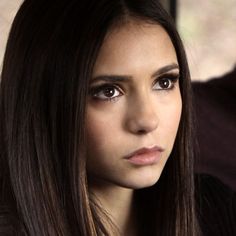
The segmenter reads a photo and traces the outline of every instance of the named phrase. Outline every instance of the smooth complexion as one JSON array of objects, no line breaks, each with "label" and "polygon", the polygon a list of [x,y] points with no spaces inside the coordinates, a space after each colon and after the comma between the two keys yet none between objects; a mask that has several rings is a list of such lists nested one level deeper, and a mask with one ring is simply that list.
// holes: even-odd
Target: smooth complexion
[{"label": "smooth complexion", "polygon": [[86,121],[88,149],[87,162],[87,170],[89,178],[89,188],[111,215],[121,230],[126,227],[130,214],[133,190],[150,186],[157,182],[173,147],[178,128],[181,115],[182,103],[178,80],[179,76],[179,70],[175,50],[168,35],[161,26],[140,21],[132,21],[111,31],[105,39],[95,65],[90,85],[90,90],[87,107]]}]

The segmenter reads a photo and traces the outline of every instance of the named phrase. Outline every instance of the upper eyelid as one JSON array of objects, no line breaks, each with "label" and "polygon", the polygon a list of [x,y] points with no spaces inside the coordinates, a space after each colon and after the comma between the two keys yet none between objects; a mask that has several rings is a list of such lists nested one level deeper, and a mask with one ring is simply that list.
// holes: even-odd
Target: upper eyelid
[{"label": "upper eyelid", "polygon": [[[90,96],[95,99],[106,102],[109,101],[115,101],[119,97],[123,95],[124,95],[124,93],[120,88],[119,86],[119,88],[113,84],[111,83],[106,83],[104,84],[95,86],[92,88],[90,88],[89,93]],[[102,98],[99,94],[107,88],[107,87],[111,87],[115,89],[120,94],[118,95],[117,95],[113,97],[104,97]]]},{"label": "upper eyelid", "polygon": [[159,76],[154,79],[153,84],[157,83],[159,81],[164,78],[169,79],[175,82],[175,81],[179,80],[180,76],[180,75],[179,73],[175,73],[171,72],[173,73],[166,73]]},{"label": "upper eyelid", "polygon": [[[111,75],[107,74],[109,75],[104,75],[94,76],[91,80],[90,82],[91,84],[96,83],[101,81],[109,83],[121,83],[125,82],[126,83],[132,80],[133,76],[129,75]],[[180,72],[179,66],[178,65],[174,63],[166,66],[158,70],[150,76],[152,77],[150,78],[155,78],[160,77],[164,75],[171,74],[179,74]]]},{"label": "upper eyelid", "polygon": [[[91,83],[91,87],[98,87],[107,86],[105,85],[109,86],[109,85],[113,86],[122,87],[123,82],[122,80],[120,81],[112,81],[114,80],[108,81],[110,80],[102,81],[104,80],[98,81],[100,80],[94,81],[92,79]],[[179,72],[175,72],[169,71],[171,72],[164,73],[159,75],[154,78],[155,81],[159,79],[161,79],[166,76],[169,76],[174,79],[174,78],[178,79],[180,77],[180,73]]]},{"label": "upper eyelid", "polygon": [[[90,89],[94,91],[105,88],[108,86],[113,86],[117,89],[121,91],[123,91],[124,90],[122,80],[121,82],[117,81],[115,82],[111,80],[112,81],[106,80],[108,81],[97,81],[93,84],[92,82],[91,87]],[[160,80],[167,77],[168,78],[172,80],[178,80],[180,76],[180,75],[179,71],[168,71],[170,72],[163,73],[159,75],[153,80],[153,84],[157,83]]]},{"label": "upper eyelid", "polygon": [[101,84],[92,86],[90,89],[90,94],[94,94],[99,92],[108,87],[113,87],[119,91],[120,93],[124,93],[124,92],[120,85],[119,85],[112,83],[106,83],[108,82]]},{"label": "upper eyelid", "polygon": [[91,85],[91,89],[100,89],[105,88],[111,86],[109,87],[114,87],[118,89],[122,86],[121,85],[117,83],[109,82],[102,82],[104,83],[94,84],[96,85]]},{"label": "upper eyelid", "polygon": [[175,71],[169,71],[171,72],[164,73],[159,75],[155,77],[156,79],[160,78],[160,79],[164,77],[165,79],[165,76],[169,76],[173,78],[176,77],[178,78],[180,75],[180,74],[178,71],[174,72]]}]

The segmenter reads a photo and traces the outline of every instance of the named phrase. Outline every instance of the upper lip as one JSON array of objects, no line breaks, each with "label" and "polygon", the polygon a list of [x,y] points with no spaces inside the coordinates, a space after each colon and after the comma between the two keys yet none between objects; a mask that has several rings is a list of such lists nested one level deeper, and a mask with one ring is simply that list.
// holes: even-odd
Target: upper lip
[{"label": "upper lip", "polygon": [[164,150],[164,149],[158,146],[153,146],[155,147],[147,148],[149,147],[144,147],[137,150],[125,156],[125,159],[127,159],[131,158],[136,155],[140,155],[142,154],[154,152],[158,151],[159,152],[163,152]]}]

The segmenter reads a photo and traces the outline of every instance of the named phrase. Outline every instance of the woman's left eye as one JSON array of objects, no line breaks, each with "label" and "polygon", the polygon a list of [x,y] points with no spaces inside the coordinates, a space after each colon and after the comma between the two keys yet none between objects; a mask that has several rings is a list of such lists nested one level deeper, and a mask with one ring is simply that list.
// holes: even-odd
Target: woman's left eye
[{"label": "woman's left eye", "polygon": [[91,92],[92,97],[96,99],[103,100],[113,100],[117,98],[122,95],[122,91],[121,93],[120,89],[113,85],[103,85],[97,88],[93,88]]},{"label": "woman's left eye", "polygon": [[178,79],[178,76],[165,76],[167,77],[163,77],[156,80],[153,87],[154,90],[170,90],[174,88],[174,86]]}]

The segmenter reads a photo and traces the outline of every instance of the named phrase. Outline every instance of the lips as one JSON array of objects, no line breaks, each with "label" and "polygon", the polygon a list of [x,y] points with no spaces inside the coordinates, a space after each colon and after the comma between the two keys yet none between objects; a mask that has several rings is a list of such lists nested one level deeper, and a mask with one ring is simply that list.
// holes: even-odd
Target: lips
[{"label": "lips", "polygon": [[155,147],[149,148],[142,148],[135,151],[125,157],[126,160],[127,158],[127,161],[135,165],[140,165],[138,166],[147,165],[152,165],[156,163],[160,160],[161,156],[161,154],[164,150],[163,148],[156,146]]}]

